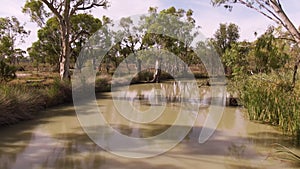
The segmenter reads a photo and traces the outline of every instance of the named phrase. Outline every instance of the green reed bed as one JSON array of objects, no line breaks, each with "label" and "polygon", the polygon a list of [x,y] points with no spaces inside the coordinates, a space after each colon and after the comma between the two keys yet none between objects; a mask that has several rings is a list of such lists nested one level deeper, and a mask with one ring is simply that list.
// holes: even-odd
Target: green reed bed
[{"label": "green reed bed", "polygon": [[285,81],[280,79],[275,76],[265,75],[254,75],[247,78],[243,82],[240,88],[241,98],[242,103],[247,109],[250,120],[256,120],[272,124],[281,127],[284,133],[294,135],[297,139],[298,144],[300,141],[300,94],[299,85],[294,88],[292,88],[290,84]]}]

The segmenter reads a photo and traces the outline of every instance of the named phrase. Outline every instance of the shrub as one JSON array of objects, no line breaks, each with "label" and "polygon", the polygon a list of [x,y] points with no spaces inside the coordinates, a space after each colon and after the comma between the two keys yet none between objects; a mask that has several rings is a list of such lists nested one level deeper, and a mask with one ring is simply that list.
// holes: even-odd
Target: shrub
[{"label": "shrub", "polygon": [[16,74],[17,68],[13,66],[11,66],[7,64],[2,60],[0,60],[0,82],[7,82],[15,78],[16,78]]},{"label": "shrub", "polygon": [[98,77],[96,80],[95,85],[95,91],[98,92],[109,92],[111,90],[111,86],[110,81],[111,78],[107,77],[102,78]]},{"label": "shrub", "polygon": [[66,81],[60,81],[59,79],[55,79],[52,85],[51,85],[45,89],[44,88],[46,95],[46,107],[48,107],[64,103],[65,102],[70,102],[72,99],[72,91],[70,82]]}]

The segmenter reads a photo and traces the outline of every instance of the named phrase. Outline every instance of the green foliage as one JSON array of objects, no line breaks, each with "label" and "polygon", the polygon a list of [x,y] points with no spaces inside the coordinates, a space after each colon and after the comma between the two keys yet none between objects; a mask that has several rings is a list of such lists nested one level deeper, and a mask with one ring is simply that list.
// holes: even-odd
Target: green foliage
[{"label": "green foliage", "polygon": [[23,120],[27,120],[33,118],[36,114],[38,112],[42,110],[46,107],[48,107],[72,101],[72,97],[71,86],[69,82],[61,82],[58,78],[54,83],[46,87],[42,84],[37,83],[29,84],[4,84],[0,85],[0,126],[13,124]]},{"label": "green foliage", "polygon": [[232,46],[232,44],[236,43],[240,36],[239,33],[239,28],[236,24],[230,23],[229,25],[225,24],[220,24],[219,29],[215,32],[214,36],[211,40],[212,43],[220,57],[222,57],[226,50],[229,50]]},{"label": "green foliage", "polygon": [[239,89],[241,93],[240,97],[243,104],[247,109],[250,120],[257,120],[280,126],[285,133],[292,134],[296,136],[300,141],[300,98],[299,85],[296,90],[291,90],[291,83],[288,83],[285,76],[281,77],[275,74],[270,75],[262,74],[254,75],[244,79],[244,80],[239,82]]},{"label": "green foliage", "polygon": [[265,34],[258,38],[255,45],[254,51],[254,55],[256,66],[256,71],[259,72],[264,73],[268,73],[272,71],[273,70],[277,70],[281,68],[286,64],[289,59],[289,55],[287,53],[285,48],[287,47],[285,43],[281,40],[276,39],[271,30],[271,32],[267,31]]},{"label": "green foliage", "polygon": [[11,66],[7,64],[2,60],[0,60],[0,83],[3,82],[7,82],[15,78],[16,78],[16,74],[17,68],[15,66]]},{"label": "green foliage", "polygon": [[23,8],[22,7],[22,12],[25,13],[29,14],[31,18],[31,21],[33,21],[37,23],[41,28],[44,23],[45,19],[50,16],[50,13],[46,11],[44,7],[42,2],[39,0],[26,0],[26,2]]},{"label": "green foliage", "polygon": [[[199,59],[191,48],[190,46],[194,39],[199,33],[195,25],[195,21],[193,17],[193,11],[191,10],[186,11],[182,9],[177,9],[173,7],[159,11],[155,7],[150,7],[147,15],[140,17],[138,21],[133,18],[127,17],[120,20],[119,24],[121,29],[115,32],[112,32],[113,37],[110,41],[114,41],[111,49],[106,55],[104,60],[106,64],[111,63],[116,66],[124,59],[126,59],[126,66],[129,72],[130,70],[128,62],[135,64],[138,69],[139,65],[139,60],[143,61],[142,65],[149,64],[148,62],[155,63],[155,58],[153,57],[153,49],[162,52],[156,56],[161,56],[164,50],[171,52],[177,56],[182,60],[189,65],[196,63],[198,63]],[[183,66],[176,61],[178,64],[170,65],[168,61],[164,59],[164,66],[169,67],[173,67],[177,70]],[[130,55],[134,56],[129,59]]]},{"label": "green foliage", "polygon": [[251,44],[247,42],[242,42],[240,43],[235,43],[231,45],[231,48],[226,50],[222,58],[223,63],[232,70],[232,75],[235,76],[246,74],[249,74],[249,72],[251,69],[251,64],[253,64],[252,62],[250,65],[249,54],[251,51]]},{"label": "green foliage", "polygon": [[[59,22],[56,17],[52,17],[46,22],[45,26],[38,31],[38,36],[39,40],[33,43],[31,47],[28,50],[29,56],[34,59],[38,63],[48,63],[54,66],[59,64],[59,57],[62,51],[61,42],[60,35],[61,37]],[[71,17],[71,21],[72,29],[70,35],[71,39],[71,47],[72,45],[71,51],[72,55],[71,58],[74,65],[80,52],[82,47],[89,37],[102,27],[102,23],[99,19],[95,18],[91,15],[87,14],[78,14]]]},{"label": "green foliage", "polygon": [[[237,43],[238,40],[240,36],[239,33],[239,27],[236,25],[232,23],[228,24],[230,25],[224,24],[220,24],[219,29],[215,32],[214,37],[215,38],[210,39],[211,43],[220,57],[222,58],[223,64],[225,63],[225,74],[230,75],[232,70],[228,68],[228,63],[225,62],[224,61],[224,55],[226,51],[230,50],[235,43]],[[228,62],[228,56],[225,61],[227,60]]]},{"label": "green foliage", "polygon": [[45,106],[47,107],[60,104],[62,103],[69,102],[72,100],[72,94],[71,85],[69,81],[60,81],[59,79],[55,79],[54,83],[45,89],[44,88],[46,95]]},{"label": "green foliage", "polygon": [[256,73],[270,73],[273,71],[285,71],[286,65],[290,58],[289,52],[290,48],[284,41],[275,37],[273,29],[268,29],[267,32],[260,37],[254,42],[251,43],[246,41],[242,42],[236,42],[231,44],[229,49],[228,47],[223,55],[222,60],[224,64],[232,70],[232,76],[244,75],[248,75]]},{"label": "green foliage", "polygon": [[10,17],[12,18],[7,17],[3,18],[1,16],[0,21],[0,58],[1,60],[5,59],[9,61],[11,64],[15,64],[17,62],[18,58],[23,57],[24,51],[18,48],[16,48],[16,45],[24,42],[24,38],[29,35],[30,32],[25,30],[23,25],[21,25],[21,24],[16,17]]}]

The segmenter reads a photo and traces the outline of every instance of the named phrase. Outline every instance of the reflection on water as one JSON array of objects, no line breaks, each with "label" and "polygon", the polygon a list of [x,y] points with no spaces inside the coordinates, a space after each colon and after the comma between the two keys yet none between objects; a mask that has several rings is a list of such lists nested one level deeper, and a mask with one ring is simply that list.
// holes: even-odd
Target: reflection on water
[{"label": "reflection on water", "polygon": [[[162,155],[156,157],[144,159],[133,159],[117,157],[103,150],[91,141],[82,130],[71,105],[67,105],[50,109],[45,112],[40,112],[49,115],[36,120],[25,122],[14,126],[1,128],[0,147],[0,169],[54,169],[58,168],[69,169],[92,168],[90,169],[127,168],[162,168],[166,169],[193,168],[215,168],[234,169],[267,168],[296,168],[300,166],[291,166],[290,163],[272,158],[267,158],[272,150],[271,143],[279,143],[290,147],[296,152],[300,153],[300,150],[292,147],[289,138],[283,135],[270,126],[246,121],[244,115],[240,108],[226,107],[222,120],[213,136],[205,144],[199,144],[198,141],[199,134],[203,128],[203,124],[207,116],[211,96],[209,87],[199,89],[199,98],[200,107],[195,126],[190,131],[183,142],[170,151]],[[125,99],[130,101],[133,106],[141,110],[146,111],[150,105],[166,105],[164,112],[159,118],[148,124],[140,124],[131,122],[120,116],[114,107],[110,93],[102,93],[98,95],[98,103],[101,108],[103,114],[109,123],[117,130],[123,134],[133,137],[150,137],[158,134],[168,129],[176,119],[181,102],[192,101],[187,98],[180,97],[183,90],[178,83],[169,82],[165,84],[137,85],[131,86],[124,97],[118,99]],[[179,129],[186,126],[175,126]]]}]

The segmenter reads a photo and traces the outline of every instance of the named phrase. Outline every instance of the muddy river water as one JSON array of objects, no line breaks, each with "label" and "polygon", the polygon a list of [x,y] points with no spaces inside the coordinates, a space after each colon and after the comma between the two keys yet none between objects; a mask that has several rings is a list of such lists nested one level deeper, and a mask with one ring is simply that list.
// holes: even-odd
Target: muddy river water
[{"label": "muddy river water", "polygon": [[[267,169],[299,168],[300,166],[291,161],[282,159],[286,156],[275,152],[275,143],[283,145],[288,147],[296,153],[300,154],[300,149],[293,145],[289,137],[285,136],[278,130],[272,126],[248,121],[246,115],[241,107],[225,107],[223,116],[214,133],[205,143],[198,143],[199,134],[203,128],[204,122],[209,112],[210,102],[210,87],[200,87],[199,92],[200,100],[200,107],[196,117],[195,123],[184,139],[180,143],[170,150],[162,154],[148,158],[130,158],[117,156],[103,149],[92,141],[82,128],[77,117],[72,104],[64,105],[53,108],[40,112],[40,117],[34,120],[23,122],[14,126],[4,127],[0,128],[0,169],[120,169],[133,169],[137,168],[146,169],[154,168],[161,169]],[[103,116],[115,130],[124,135],[137,138],[145,138],[157,135],[167,130],[174,122],[178,113],[177,111],[184,100],[177,96],[176,84],[171,82],[163,84],[140,84],[131,86],[124,100],[135,107],[140,110],[148,110],[152,103],[156,102],[157,106],[165,106],[160,117],[150,123],[142,124],[131,122],[118,113],[114,105],[111,93],[101,93],[97,94],[97,102],[101,110]],[[155,101],[151,100],[152,89],[160,86],[166,90],[167,95],[164,100]],[[117,140],[121,144],[122,140]],[[184,126],[176,126],[179,128]]]}]

